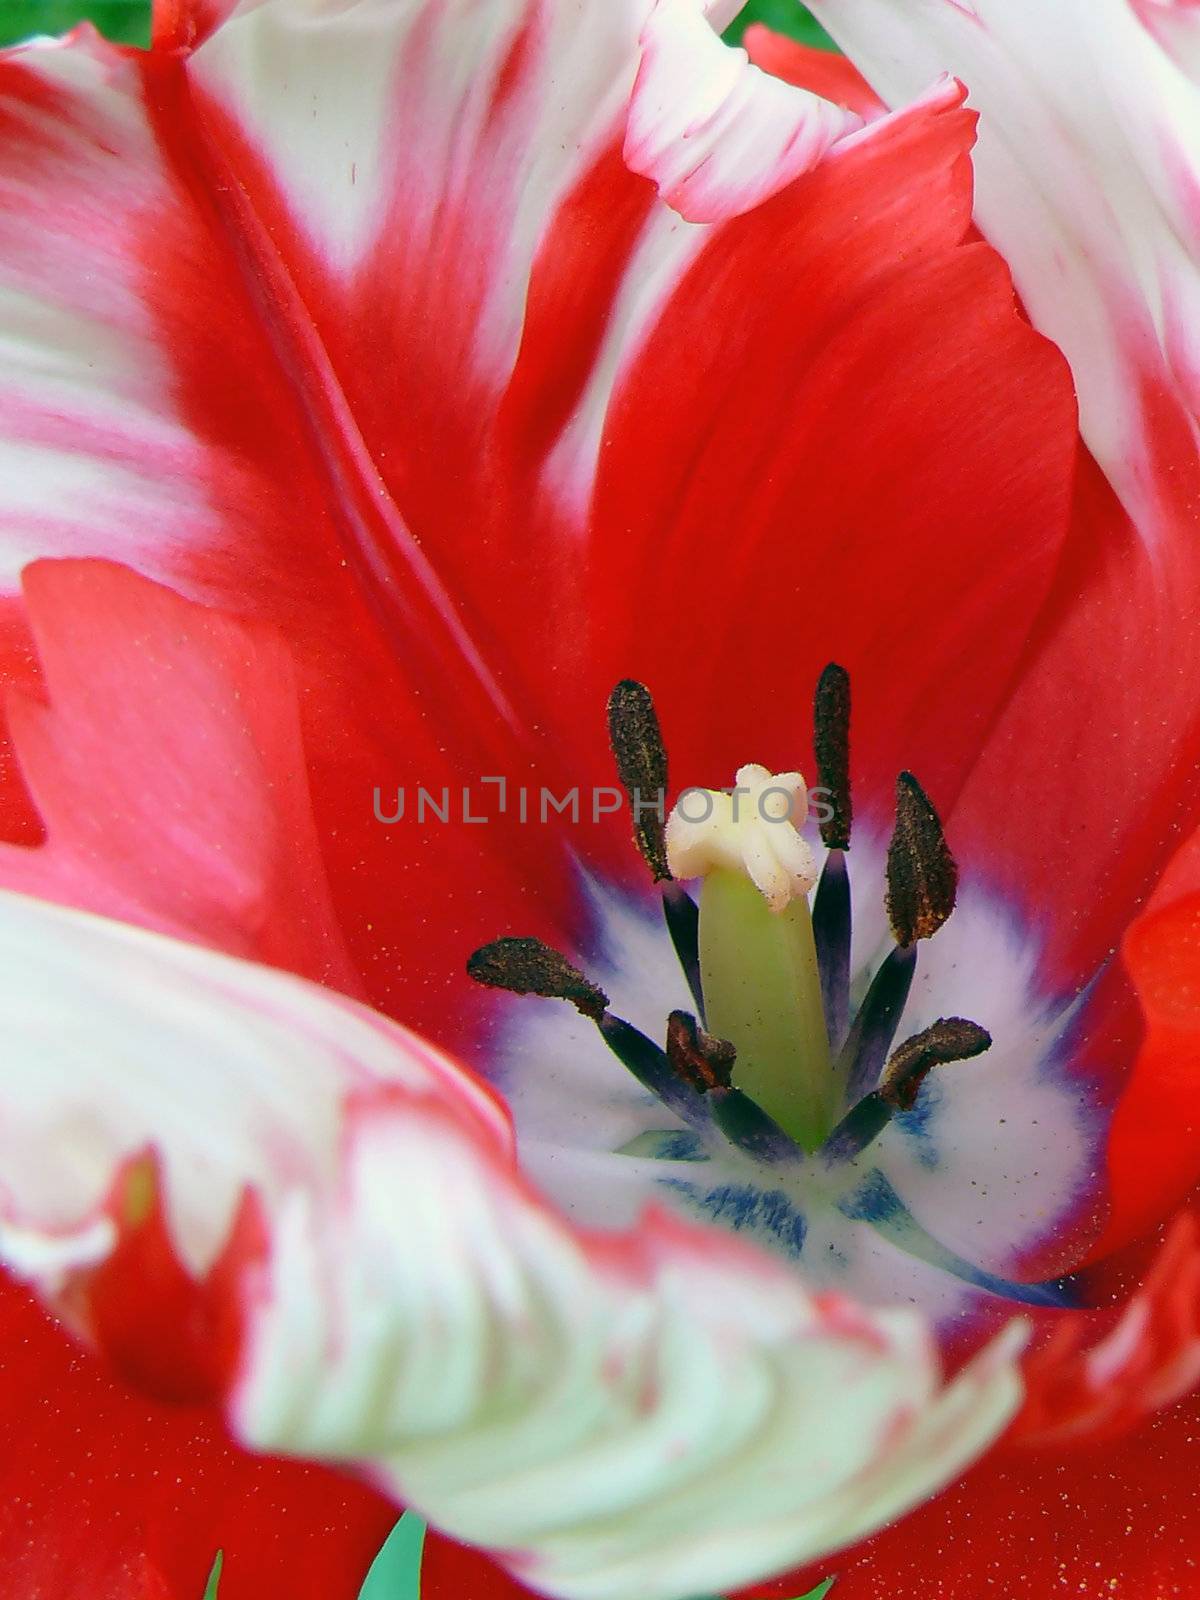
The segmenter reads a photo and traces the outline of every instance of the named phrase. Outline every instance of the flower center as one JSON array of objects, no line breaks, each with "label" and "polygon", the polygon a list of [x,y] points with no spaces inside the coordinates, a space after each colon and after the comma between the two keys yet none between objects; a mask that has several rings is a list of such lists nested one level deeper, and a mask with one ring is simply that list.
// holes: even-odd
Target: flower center
[{"label": "flower center", "polygon": [[[666,754],[650,695],[639,683],[618,684],[609,704],[610,743],[635,822],[635,842],[661,893],[666,927],[696,1009],[670,1009],[658,1039],[612,1011],[607,993],[562,954],[534,939],[502,938],[474,952],[467,969],[478,982],[515,993],[564,999],[596,1026],[607,1047],[674,1122],[614,1146],[619,1154],[673,1164],[725,1162],[730,1173],[766,1173],[771,1201],[807,1212],[815,1205],[870,1227],[908,1255],[987,1292],[1039,1304],[1063,1304],[1073,1288],[1065,1279],[1023,1284],[987,1270],[938,1240],[914,1216],[873,1154],[875,1143],[896,1118],[911,1118],[928,1077],[987,1052],[993,1042],[985,1028],[961,1016],[940,1017],[897,1044],[898,1025],[912,989],[920,945],[937,935],[954,911],[959,877],[936,810],[913,775],[901,773],[882,890],[893,940],[851,998],[849,683],[842,669],[830,665],[820,679],[814,702],[818,784],[811,794],[801,774],[743,765],[731,791],[685,790],[665,818]],[[711,1206],[714,1193],[738,1192],[735,1181],[701,1191],[690,1174],[661,1180]],[[823,866],[802,831],[814,801],[825,851]],[[698,900],[682,886],[683,879],[700,880]]]}]

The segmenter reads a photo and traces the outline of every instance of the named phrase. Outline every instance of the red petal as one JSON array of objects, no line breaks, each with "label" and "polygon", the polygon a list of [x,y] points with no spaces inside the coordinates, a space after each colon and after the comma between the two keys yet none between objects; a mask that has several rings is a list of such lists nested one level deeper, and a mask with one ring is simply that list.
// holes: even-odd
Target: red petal
[{"label": "red petal", "polygon": [[25,598],[49,703],[12,696],[9,711],[19,763],[49,837],[46,845],[32,850],[0,847],[0,877],[6,885],[262,960],[353,992],[358,985],[332,917],[304,774],[295,677],[288,648],[275,630],[201,607],[111,562],[37,562],[24,573]]},{"label": "red petal", "polygon": [[1178,1204],[1200,1179],[1200,1113],[1197,1108],[1196,1085],[1200,1064],[1200,839],[1194,838],[1178,852],[1146,912],[1133,923],[1122,946],[1122,959],[1137,993],[1146,1032],[1129,1083],[1115,1114],[1109,1138],[1109,1169],[1115,1215],[1100,1248],[1116,1247],[1154,1224]]},{"label": "red petal", "polygon": [[353,1600],[395,1516],[394,1506],[331,1472],[244,1455],[208,1412],[147,1403],[111,1379],[93,1356],[75,1346],[20,1289],[0,1278],[0,1590],[13,1600],[200,1600],[217,1549],[225,1552],[220,1600],[263,1600],[266,1595],[287,1595],[289,1600]]},{"label": "red petal", "polygon": [[1108,1155],[1113,1214],[1098,1251],[1119,1247],[1170,1215],[1200,1178],[1200,1127],[1193,1088],[1200,1043],[1198,920],[1200,916],[1200,850],[1192,836],[1200,819],[1200,793],[1195,780],[1200,731],[1193,690],[1200,664],[1195,630],[1184,623],[1200,602],[1200,564],[1190,528],[1150,556],[1092,462],[1081,463],[1071,535],[1052,597],[1030,641],[1018,683],[991,732],[985,751],[948,826],[964,858],[983,863],[993,885],[1024,906],[1044,937],[1043,972],[1065,990],[1090,980],[1128,928],[1119,969],[1105,979],[1106,1003],[1090,1020],[1089,1065],[1108,1079],[1134,1065],[1111,1127]]},{"label": "red petal", "polygon": [[1057,1457],[1041,1452],[994,1454],[943,1495],[844,1558],[749,1592],[766,1600],[789,1600],[829,1573],[837,1572],[836,1600],[894,1600],[931,1591],[941,1600],[978,1600],[987,1595],[1045,1597],[1063,1593],[1128,1600],[1158,1600],[1189,1595],[1198,1558],[1196,1529],[1200,1522],[1200,1490],[1193,1467],[1200,1402],[1192,1398],[1106,1448]]},{"label": "red petal", "polygon": [[163,1202],[161,1158],[153,1151],[125,1163],[118,1174],[106,1209],[116,1226],[116,1245],[98,1266],[82,1273],[69,1289],[70,1310],[95,1347],[102,1350],[111,1366],[144,1395],[162,1399],[218,1405],[234,1376],[243,1331],[239,1275],[257,1262],[265,1250],[264,1231],[258,1206],[247,1194],[218,1257],[200,1281],[181,1263]]},{"label": "red petal", "polygon": [[1141,1289],[1117,1313],[1076,1314],[1060,1320],[1049,1338],[1032,1352],[1025,1362],[1026,1398],[1011,1436],[1024,1444],[1095,1443],[1123,1434],[1150,1413],[1177,1400],[1200,1382],[1200,1225],[1192,1215],[1177,1218]]},{"label": "red petal", "polygon": [[759,23],[746,28],[743,43],[752,61],[763,69],[788,82],[816,93],[869,119],[883,115],[886,107],[849,59],[835,51],[806,46]]},{"label": "red petal", "polygon": [[425,1537],[421,1569],[420,1600],[526,1600],[533,1592],[496,1565],[484,1551],[461,1545],[429,1527]]},{"label": "red petal", "polygon": [[997,719],[949,831],[965,858],[983,861],[994,886],[1007,892],[1043,929],[1046,945],[1042,970],[1065,987],[1089,979],[1142,904],[1179,843],[1196,826],[1200,805],[1194,774],[1200,730],[1192,687],[1200,660],[1188,665],[1196,635],[1180,622],[1200,600],[1200,566],[1191,534],[1150,557],[1092,463],[1081,463],[1071,533],[1049,602],[1031,635],[1015,688]]},{"label": "red petal", "polygon": [[676,290],[619,389],[607,421],[594,519],[597,534],[588,595],[597,680],[589,694],[624,673],[643,678],[658,695],[678,778],[709,782],[749,757],[785,771],[806,748],[811,687],[828,659],[843,661],[855,682],[855,762],[860,794],[886,805],[896,770],[912,765],[944,805],[963,780],[1049,586],[1065,528],[1075,443],[1073,407],[1062,359],[1018,317],[1005,267],[986,246],[961,243],[970,228],[972,118],[947,94],[888,125],[874,124],[773,201],[713,234]]}]

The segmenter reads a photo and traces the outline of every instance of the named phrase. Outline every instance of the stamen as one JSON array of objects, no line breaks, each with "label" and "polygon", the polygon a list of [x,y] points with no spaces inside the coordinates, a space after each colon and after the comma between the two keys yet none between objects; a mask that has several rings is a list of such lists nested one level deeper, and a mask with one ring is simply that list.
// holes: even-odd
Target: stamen
[{"label": "stamen", "polygon": [[855,1158],[873,1142],[899,1111],[909,1111],[915,1103],[921,1084],[934,1067],[972,1058],[991,1048],[991,1035],[977,1024],[961,1018],[941,1019],[900,1045],[890,1057],[881,1087],[858,1101],[829,1136],[820,1154],[829,1165]]},{"label": "stamen", "polygon": [[670,1109],[694,1126],[708,1127],[709,1116],[701,1096],[693,1086],[677,1075],[665,1051],[631,1024],[607,1012],[599,1021],[599,1031],[612,1052],[644,1087]]},{"label": "stamen", "polygon": [[649,690],[636,680],[626,679],[615,685],[608,702],[608,723],[610,743],[622,787],[626,792],[634,822],[634,840],[656,883],[672,879],[665,846],[665,801],[668,779],[667,757],[658,720]]},{"label": "stamen", "polygon": [[849,1003],[852,925],[849,875],[844,851],[832,849],[827,856],[813,903],[812,921],[823,1008],[830,1050],[835,1053],[844,1042],[849,1020]]},{"label": "stamen", "polygon": [[977,1057],[991,1047],[992,1037],[986,1030],[974,1022],[961,1018],[943,1018],[901,1044],[889,1059],[879,1093],[896,1110],[907,1111],[914,1106],[920,1086],[934,1067]]},{"label": "stamen", "polygon": [[825,791],[825,804],[832,814],[820,823],[821,839],[830,850],[847,850],[850,844],[852,813],[849,767],[850,679],[845,669],[835,663],[829,663],[820,675],[814,697],[814,750],[820,787]]},{"label": "stamen", "polygon": [[663,888],[662,897],[664,916],[676,955],[684,974],[701,1022],[705,1017],[705,1010],[699,950],[699,910],[695,901],[678,882],[672,881]]},{"label": "stamen", "polygon": [[706,1097],[713,1121],[728,1140],[755,1161],[773,1165],[799,1163],[803,1158],[801,1150],[792,1138],[754,1101],[737,1088],[714,1088]]},{"label": "stamen", "polygon": [[688,789],[675,806],[665,830],[669,863],[677,878],[703,877],[699,908],[699,958],[706,1027],[737,1047],[737,1084],[791,1137],[807,1149],[817,1148],[827,1127],[833,1087],[817,960],[807,896],[818,876],[814,854],[796,826],[807,810],[807,789],[799,772],[774,774],[756,763],[738,768],[734,792]]},{"label": "stamen", "polygon": [[539,939],[530,937],[504,937],[477,949],[467,961],[467,974],[480,984],[520,995],[535,995],[566,1000],[592,1021],[599,1022],[607,1010],[608,998],[604,991],[589,980],[561,954]]},{"label": "stamen", "polygon": [[847,671],[835,663],[828,664],[819,678],[814,699],[814,748],[823,803],[830,814],[820,822],[820,833],[829,851],[813,905],[813,927],[820,977],[823,1006],[831,1051],[837,1051],[843,1043],[849,1020],[849,994],[852,926],[849,877],[844,855],[850,844],[852,812],[849,766],[850,680]]},{"label": "stamen", "polygon": [[840,1053],[835,1070],[836,1079],[845,1084],[846,1101],[852,1104],[875,1086],[892,1045],[896,1029],[910,990],[916,963],[916,945],[892,949],[875,974]]},{"label": "stamen", "polygon": [[909,772],[900,773],[896,787],[897,807],[895,827],[887,854],[887,911],[897,943],[905,948],[936,933],[952,913],[955,904],[958,873],[936,811],[915,777]]},{"label": "stamen", "polygon": [[684,1011],[672,1011],[668,1021],[666,1053],[675,1074],[699,1093],[704,1094],[713,1089],[729,1087],[737,1050],[731,1043],[708,1034],[699,1027],[694,1017]]},{"label": "stamen", "polygon": [[566,1000],[596,1025],[612,1052],[643,1086],[678,1115],[697,1126],[708,1127],[710,1119],[698,1092],[686,1078],[676,1073],[665,1051],[632,1025],[608,1011],[608,996],[560,953],[539,939],[506,937],[475,950],[467,964],[468,975],[481,984],[516,994]]}]

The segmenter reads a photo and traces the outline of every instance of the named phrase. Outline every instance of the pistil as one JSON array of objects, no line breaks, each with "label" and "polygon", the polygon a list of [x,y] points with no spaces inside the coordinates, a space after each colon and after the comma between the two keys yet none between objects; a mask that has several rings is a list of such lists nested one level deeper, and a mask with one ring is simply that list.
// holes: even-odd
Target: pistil
[{"label": "pistil", "polygon": [[736,1046],[735,1084],[804,1150],[817,1149],[833,1117],[833,1084],[819,968],[807,896],[818,874],[814,856],[796,828],[796,818],[807,811],[808,794],[800,773],[771,774],[762,766],[748,765],[738,770],[734,792],[691,790],[682,795],[666,826],[667,859],[674,875],[703,878],[699,907],[699,961],[707,1027]]}]

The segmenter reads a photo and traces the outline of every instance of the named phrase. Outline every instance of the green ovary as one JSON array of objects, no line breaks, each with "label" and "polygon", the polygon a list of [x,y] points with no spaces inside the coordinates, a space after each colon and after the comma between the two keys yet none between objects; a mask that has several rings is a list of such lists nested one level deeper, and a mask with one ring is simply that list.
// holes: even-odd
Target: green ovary
[{"label": "green ovary", "polygon": [[833,1124],[835,1093],[808,901],[798,896],[780,913],[773,912],[753,882],[743,873],[720,868],[705,876],[700,897],[699,945],[708,1032],[733,1043],[738,1053],[732,1080],[808,1152],[817,1149]]}]

